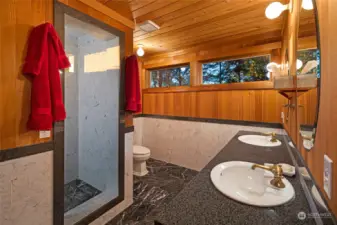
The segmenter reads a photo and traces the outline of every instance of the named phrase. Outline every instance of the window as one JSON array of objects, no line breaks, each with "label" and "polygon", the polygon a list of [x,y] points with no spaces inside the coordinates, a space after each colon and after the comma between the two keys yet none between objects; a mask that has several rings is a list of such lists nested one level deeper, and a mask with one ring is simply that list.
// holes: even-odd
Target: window
[{"label": "window", "polygon": [[269,74],[265,66],[270,62],[270,55],[262,56],[240,59],[223,61],[217,62],[204,63],[202,66],[203,78],[203,84],[219,84],[228,83],[243,82],[258,81],[269,80]]},{"label": "window", "polygon": [[151,88],[160,87],[182,86],[188,86],[190,82],[190,67],[188,66],[182,66],[180,67],[168,68],[164,69],[152,70],[150,72],[150,78],[151,82],[150,86]]},{"label": "window", "polygon": [[[297,73],[300,74],[317,74],[319,77],[319,66],[320,60],[319,51],[316,49],[309,49],[305,50],[297,51],[298,59],[302,61],[302,67],[297,70]],[[316,64],[310,64],[309,62],[308,66],[307,63],[310,61]]]}]

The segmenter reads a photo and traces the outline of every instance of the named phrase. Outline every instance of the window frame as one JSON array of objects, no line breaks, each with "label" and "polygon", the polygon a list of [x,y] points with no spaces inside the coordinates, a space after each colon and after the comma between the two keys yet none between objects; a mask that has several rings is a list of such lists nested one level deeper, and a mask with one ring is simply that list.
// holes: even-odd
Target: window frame
[{"label": "window frame", "polygon": [[[191,85],[191,67],[190,63],[183,64],[171,65],[172,66],[163,67],[151,68],[146,70],[146,76],[148,77],[148,81],[147,84],[149,89],[153,89],[168,88],[186,87],[192,86]],[[152,80],[151,76],[151,72],[154,71],[167,70],[172,69],[181,68],[184,67],[188,67],[190,69],[189,76],[189,83],[186,85],[177,86],[173,86],[155,87],[151,87]]]},{"label": "window frame", "polygon": [[270,73],[270,76],[268,80],[253,81],[249,81],[228,83],[209,84],[204,84],[203,82],[204,78],[203,73],[203,64],[210,63],[215,63],[227,61],[233,61],[238,60],[255,58],[259,57],[268,56],[269,58],[269,62],[272,62],[272,52],[264,54],[249,55],[234,57],[230,57],[221,59],[211,60],[200,61],[201,65],[201,69],[200,73],[201,79],[201,85],[207,86],[210,85],[220,85],[237,83],[241,83],[241,84],[245,83],[256,82],[268,82],[266,81],[272,82],[272,73]]},{"label": "window frame", "polygon": [[[210,58],[212,59],[196,60],[191,59],[181,60],[185,62],[175,64],[160,66],[145,66],[144,71],[144,85],[142,91],[144,93],[167,93],[205,91],[237,90],[273,90],[273,76],[271,72],[269,80],[262,81],[240,82],[235,83],[213,84],[203,84],[202,63],[226,61],[257,57],[262,56],[269,56],[270,62],[274,61],[274,57],[279,57],[272,54],[274,53],[270,50],[268,51],[262,51],[255,53],[249,54],[251,53],[246,54],[224,57]],[[151,83],[150,71],[155,70],[169,68],[174,68],[183,66],[186,65],[190,67],[190,86],[182,86],[160,87],[150,87]],[[192,84],[192,79],[197,79],[200,78],[200,82],[195,85]],[[194,66],[195,63],[200,66]]]}]

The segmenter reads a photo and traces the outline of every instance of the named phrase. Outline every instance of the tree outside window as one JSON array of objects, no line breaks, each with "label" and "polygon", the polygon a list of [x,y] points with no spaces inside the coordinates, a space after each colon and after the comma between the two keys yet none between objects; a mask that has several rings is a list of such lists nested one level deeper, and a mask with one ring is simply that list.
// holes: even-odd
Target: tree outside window
[{"label": "tree outside window", "polygon": [[152,88],[157,87],[161,87],[182,86],[188,86],[190,82],[190,67],[188,66],[183,66],[181,67],[170,68],[164,69],[152,70],[150,71],[151,83],[150,87]]},{"label": "tree outside window", "polygon": [[260,57],[247,58],[243,59],[231,60],[216,62],[205,63],[202,65],[203,73],[203,84],[217,84],[232,83],[241,82],[260,81],[269,80],[269,75],[266,66],[270,61],[270,56],[258,56]]},{"label": "tree outside window", "polygon": [[[302,61],[303,65],[300,69],[297,70],[297,74],[301,74],[301,73],[303,69],[307,63],[308,62],[314,60],[320,63],[320,57],[319,50],[317,49],[308,49],[306,50],[302,50],[297,52],[297,58]],[[310,71],[308,71],[308,74],[317,74],[318,78],[319,76],[319,70],[320,66],[318,64],[318,66],[314,68]]]}]

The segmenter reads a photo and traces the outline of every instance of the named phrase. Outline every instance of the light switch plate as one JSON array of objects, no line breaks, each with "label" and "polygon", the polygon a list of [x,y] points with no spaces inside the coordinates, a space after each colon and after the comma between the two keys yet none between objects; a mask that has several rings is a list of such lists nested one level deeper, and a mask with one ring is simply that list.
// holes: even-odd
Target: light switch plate
[{"label": "light switch plate", "polygon": [[281,112],[281,117],[283,124],[284,122],[284,112]]},{"label": "light switch plate", "polygon": [[41,139],[45,138],[49,138],[51,135],[51,131],[50,130],[46,130],[44,131],[39,131],[39,138]]},{"label": "light switch plate", "polygon": [[324,190],[326,193],[329,199],[331,199],[332,191],[332,165],[333,161],[326,155],[324,155],[324,165],[323,178]]}]

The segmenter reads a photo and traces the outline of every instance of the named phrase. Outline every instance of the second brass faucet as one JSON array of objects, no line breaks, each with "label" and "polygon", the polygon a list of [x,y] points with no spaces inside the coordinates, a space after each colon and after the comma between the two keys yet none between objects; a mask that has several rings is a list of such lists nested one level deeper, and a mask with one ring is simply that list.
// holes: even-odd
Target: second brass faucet
[{"label": "second brass faucet", "polygon": [[276,133],[274,132],[270,132],[268,133],[263,133],[266,135],[271,136],[270,142],[273,142],[274,143],[278,141],[276,137]]},{"label": "second brass faucet", "polygon": [[253,164],[252,167],[253,171],[254,170],[257,168],[259,168],[270,171],[273,173],[274,177],[270,182],[271,185],[278,188],[285,188],[285,185],[282,180],[283,176],[283,173],[282,166],[276,164],[272,166],[266,166],[258,164]]}]

